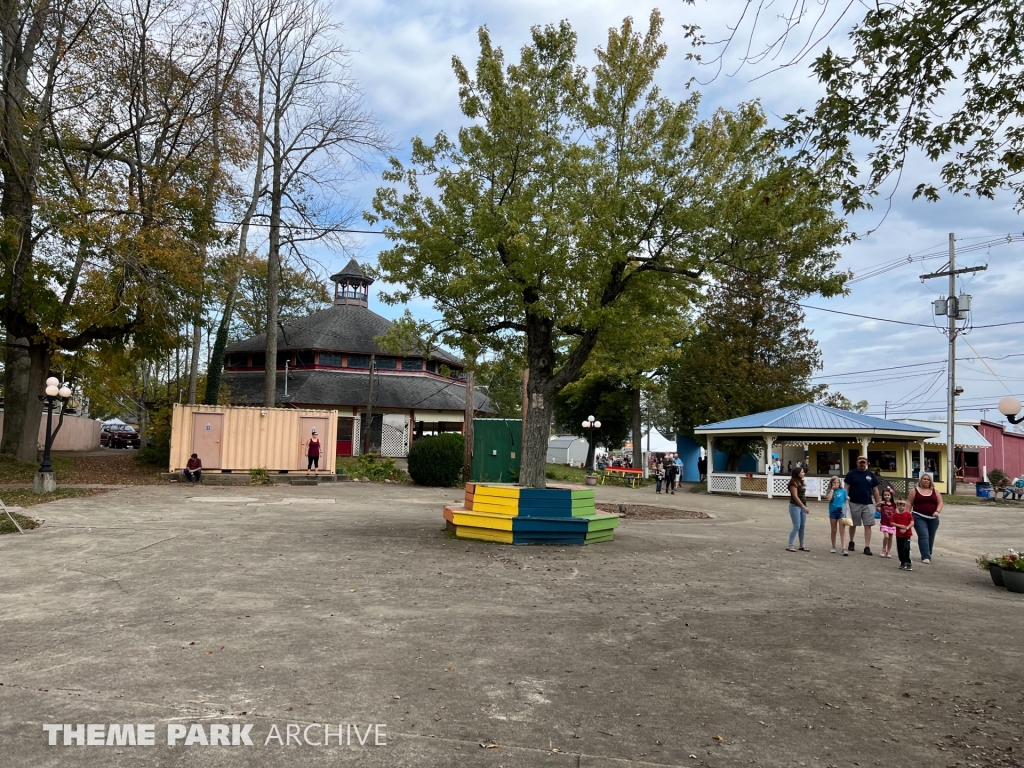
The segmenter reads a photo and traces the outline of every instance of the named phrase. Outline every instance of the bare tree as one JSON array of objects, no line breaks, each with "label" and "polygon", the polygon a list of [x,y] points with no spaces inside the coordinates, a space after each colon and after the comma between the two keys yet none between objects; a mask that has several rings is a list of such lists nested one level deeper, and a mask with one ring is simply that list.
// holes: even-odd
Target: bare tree
[{"label": "bare tree", "polygon": [[266,17],[256,37],[253,54],[259,70],[266,79],[263,128],[266,176],[265,214],[268,222],[268,294],[264,406],[276,404],[278,294],[283,250],[288,249],[303,259],[300,243],[324,239],[341,242],[341,230],[353,213],[345,202],[344,187],[364,165],[368,154],[388,149],[391,140],[365,108],[357,84],[350,73],[349,52],[340,42],[341,27],[330,20],[329,8],[323,0],[266,0]]}]

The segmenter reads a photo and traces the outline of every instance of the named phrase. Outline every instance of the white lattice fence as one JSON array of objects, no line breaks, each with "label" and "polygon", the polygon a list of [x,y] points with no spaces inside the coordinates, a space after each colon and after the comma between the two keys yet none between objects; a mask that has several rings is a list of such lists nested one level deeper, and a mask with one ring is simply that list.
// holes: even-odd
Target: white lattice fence
[{"label": "white lattice fence", "polygon": [[408,456],[408,439],[406,422],[401,416],[397,419],[390,414],[386,414],[383,419],[380,455],[395,458]]},{"label": "white lattice fence", "polygon": [[772,475],[772,496],[788,496],[788,485],[790,480],[790,476],[784,476]]},{"label": "white lattice fence", "polygon": [[739,477],[735,475],[713,474],[709,474],[709,480],[708,491],[713,493],[718,492],[735,493],[739,491],[737,481]]}]

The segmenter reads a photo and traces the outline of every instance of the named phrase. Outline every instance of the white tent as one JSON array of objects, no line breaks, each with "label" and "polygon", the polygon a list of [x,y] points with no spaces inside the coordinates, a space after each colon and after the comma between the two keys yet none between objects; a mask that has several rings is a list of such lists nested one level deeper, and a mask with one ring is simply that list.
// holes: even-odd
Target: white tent
[{"label": "white tent", "polygon": [[[677,452],[677,447],[676,443],[660,434],[657,429],[651,428],[648,432],[643,435],[642,440],[641,447],[644,452],[659,453]],[[648,449],[648,439],[650,447]]]},{"label": "white tent", "polygon": [[107,425],[123,425],[127,423],[116,417],[102,422],[102,424]]}]

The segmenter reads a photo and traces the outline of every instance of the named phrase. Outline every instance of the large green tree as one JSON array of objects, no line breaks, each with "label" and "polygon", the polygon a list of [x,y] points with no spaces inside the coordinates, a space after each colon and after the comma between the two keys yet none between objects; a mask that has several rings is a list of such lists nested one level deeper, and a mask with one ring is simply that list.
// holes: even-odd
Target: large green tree
[{"label": "large green tree", "polygon": [[[821,354],[811,333],[803,324],[804,316],[793,293],[770,283],[764,284],[719,284],[711,289],[698,323],[698,332],[686,343],[668,373],[668,395],[679,431],[689,435],[698,426],[814,400],[824,393],[825,387],[813,385],[811,377],[821,366]],[[729,453],[732,469],[754,444],[750,439],[716,440],[716,447]]]},{"label": "large green tree", "polygon": [[380,269],[389,282],[405,286],[388,297],[397,303],[418,296],[432,299],[442,316],[447,343],[464,347],[468,341],[500,352],[511,336],[523,339],[529,376],[522,485],[544,487],[546,450],[556,394],[580,375],[603,330],[629,305],[632,318],[652,317],[648,302],[667,291],[684,303],[703,280],[735,278],[737,269],[757,269],[813,291],[840,292],[844,278],[834,270],[843,228],[831,212],[832,191],[819,181],[829,175],[788,162],[768,133],[764,115],[754,103],[699,121],[697,95],[677,103],[663,96],[654,79],[667,50],[660,40],[662,18],[656,10],[645,33],[635,30],[631,18],[611,30],[590,72],[577,61],[576,36],[568,24],[535,28],[517,63],[507,64],[485,28],[479,31],[480,55],[473,75],[457,57],[453,60],[465,123],[454,141],[442,132],[430,143],[415,138],[409,168],[395,159],[374,199],[371,221],[382,221],[393,246],[380,254]]}]

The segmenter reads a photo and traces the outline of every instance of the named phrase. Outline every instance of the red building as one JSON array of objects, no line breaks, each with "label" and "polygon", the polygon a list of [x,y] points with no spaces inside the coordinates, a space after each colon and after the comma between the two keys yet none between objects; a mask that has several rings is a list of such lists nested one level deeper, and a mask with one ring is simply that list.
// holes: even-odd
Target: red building
[{"label": "red building", "polygon": [[1012,478],[1024,474],[1024,434],[1008,430],[1009,425],[1005,422],[998,422],[982,420],[974,425],[991,445],[991,448],[981,448],[979,452],[979,461],[988,473],[995,468],[1001,469]]}]

